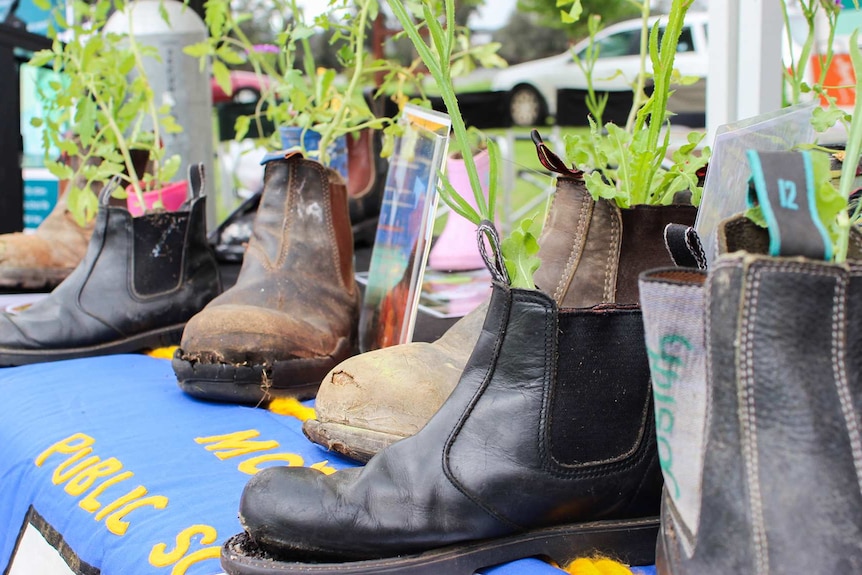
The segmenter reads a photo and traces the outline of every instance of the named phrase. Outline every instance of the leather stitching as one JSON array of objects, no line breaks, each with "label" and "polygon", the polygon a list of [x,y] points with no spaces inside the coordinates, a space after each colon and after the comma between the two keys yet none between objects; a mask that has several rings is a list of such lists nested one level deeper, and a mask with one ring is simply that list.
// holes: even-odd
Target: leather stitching
[{"label": "leather stitching", "polygon": [[288,195],[283,214],[283,219],[281,237],[279,240],[280,247],[278,255],[273,267],[274,269],[278,269],[282,268],[292,242],[292,236],[291,232],[293,229],[294,215],[299,203],[297,200],[299,184],[299,170],[300,162],[288,160]]},{"label": "leather stitching", "polygon": [[[335,235],[331,209],[333,199],[331,183],[325,168],[321,164],[314,162],[309,162],[313,168],[317,171],[320,179],[323,193],[322,196],[325,214],[325,223],[332,248],[330,251],[330,256],[333,265],[342,287],[347,289],[347,285],[340,262],[339,252],[340,248]],[[352,288],[347,291],[352,292]]]},{"label": "leather stitching", "polygon": [[832,362],[835,381],[843,415],[847,429],[855,469],[860,490],[862,494],[862,437],[860,437],[860,425],[857,419],[849,387],[846,370],[846,329],[847,281],[842,276],[836,283],[835,294],[833,303],[832,336]]},{"label": "leather stitching", "polygon": [[618,260],[619,256],[620,230],[619,213],[609,202],[605,202],[605,205],[608,209],[611,226],[611,237],[609,243],[609,249],[605,269],[605,281],[603,291],[603,302],[615,302],[615,286],[616,280],[614,272],[619,264]]},{"label": "leather stitching", "polygon": [[739,331],[738,385],[737,383],[738,405],[737,409],[741,430],[741,444],[748,489],[752,520],[752,535],[754,551],[754,565],[756,573],[765,575],[769,574],[769,561],[758,465],[756,415],[754,399],[754,360],[753,343],[754,319],[757,314],[758,300],[762,268],[753,265],[747,272],[746,282],[749,286],[744,296],[742,315]]},{"label": "leather stitching", "polygon": [[[258,245],[259,242],[255,240],[254,229],[246,250],[246,258],[254,251],[257,255],[257,259],[264,269],[268,271],[272,271],[274,266],[266,252],[262,247]],[[283,247],[279,254],[279,260],[283,250],[286,222],[288,215],[287,211],[292,201],[291,187],[294,180],[292,166],[288,166],[288,180],[287,184],[288,190],[288,200],[286,203],[282,226],[280,243]],[[274,175],[265,170],[264,181],[264,189],[267,190]]]},{"label": "leather stitching", "polygon": [[747,273],[746,282],[749,286],[744,297],[742,317],[740,328],[739,375],[738,389],[739,399],[738,413],[741,426],[741,436],[746,475],[748,479],[752,521],[752,535],[755,554],[754,561],[756,573],[765,575],[770,572],[768,544],[763,513],[763,503],[760,489],[757,446],[756,414],[753,389],[755,384],[753,370],[754,360],[753,345],[754,317],[756,317],[761,279],[763,273],[802,273],[810,276],[831,277],[837,279],[841,268],[824,264],[789,261],[756,260],[751,264]]},{"label": "leather stitching", "polygon": [[[102,223],[102,231],[98,248],[89,266],[86,271],[85,276],[75,297],[76,306],[83,314],[96,320],[105,326],[124,336],[127,335],[94,313],[87,310],[82,299],[84,293],[108,243],[108,235],[112,227],[111,220],[119,217],[125,217],[128,213],[120,216],[117,209],[108,206],[104,206],[105,217]],[[132,262],[132,265],[126,267],[126,279],[127,289],[134,294],[134,274],[133,269],[134,263],[132,242],[124,241],[126,252],[126,261]],[[88,252],[85,256],[85,260],[89,254],[89,247]]]},{"label": "leather stitching", "polygon": [[[554,337],[554,343],[558,342],[559,326],[559,315],[555,314],[553,325],[553,332],[549,333],[549,322],[545,321],[543,361],[545,366],[542,390],[543,395],[539,420],[537,443],[539,450],[539,456],[542,466],[546,470],[553,470],[547,462],[552,462],[558,465],[556,460],[553,456],[550,447],[550,430],[554,420],[551,407],[557,384],[557,369],[556,352],[552,358],[548,350],[548,342],[550,337]],[[558,346],[553,346],[555,353]]]},{"label": "leather stitching", "polygon": [[700,270],[701,269],[707,269],[707,260],[701,244],[697,239],[698,239],[695,231],[691,227],[686,231],[685,238],[686,244],[691,254],[694,258]]},{"label": "leather stitching", "polygon": [[[560,279],[554,294],[554,298],[556,302],[561,303],[567,293],[580,262],[583,254],[588,232],[588,222],[593,211],[595,202],[585,194],[582,194],[577,225],[574,239],[564,272]],[[552,205],[548,213],[555,213]]]}]

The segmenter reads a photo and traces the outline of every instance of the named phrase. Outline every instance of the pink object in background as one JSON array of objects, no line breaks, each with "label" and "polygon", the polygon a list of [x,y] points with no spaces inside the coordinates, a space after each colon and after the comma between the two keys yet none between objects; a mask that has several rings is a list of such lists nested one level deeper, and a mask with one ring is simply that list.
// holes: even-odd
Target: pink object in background
[{"label": "pink object in background", "polygon": [[[156,202],[160,200],[163,208],[167,211],[176,211],[185,202],[188,197],[187,184],[186,180],[176,183],[170,184],[160,189],[149,191],[143,193],[145,203],[148,210],[153,208]],[[133,189],[130,185],[127,189],[128,196],[127,199],[127,206],[130,213],[136,217],[142,215],[144,212]]]},{"label": "pink object in background", "polygon": [[[485,264],[479,252],[476,225],[454,212],[450,212],[444,229],[434,244],[429,255],[428,268],[443,271],[461,271],[485,268]],[[453,187],[472,207],[476,208],[476,200],[470,185],[464,161],[460,158],[448,157],[447,162],[447,176]],[[473,157],[484,194],[487,201],[490,175],[490,158],[487,150],[483,150]]]}]

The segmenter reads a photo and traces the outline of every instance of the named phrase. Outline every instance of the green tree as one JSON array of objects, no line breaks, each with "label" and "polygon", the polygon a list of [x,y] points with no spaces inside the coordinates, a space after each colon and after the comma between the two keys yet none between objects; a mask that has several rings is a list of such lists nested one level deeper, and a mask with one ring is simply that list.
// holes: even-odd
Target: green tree
[{"label": "green tree", "polygon": [[569,39],[565,31],[561,29],[552,29],[542,25],[537,14],[518,11],[512,14],[507,24],[493,35],[493,39],[501,44],[499,55],[505,59],[509,64],[515,64],[562,53],[568,47]]},{"label": "green tree", "polygon": [[[571,40],[579,40],[588,37],[587,18],[582,17],[577,22],[570,24],[564,23],[560,16],[561,9],[557,5],[557,0],[518,0],[518,7],[520,11],[532,12],[538,15],[540,25],[550,28],[563,30]],[[584,14],[597,14],[601,16],[604,25],[639,16],[640,11],[630,0],[581,0]]]}]

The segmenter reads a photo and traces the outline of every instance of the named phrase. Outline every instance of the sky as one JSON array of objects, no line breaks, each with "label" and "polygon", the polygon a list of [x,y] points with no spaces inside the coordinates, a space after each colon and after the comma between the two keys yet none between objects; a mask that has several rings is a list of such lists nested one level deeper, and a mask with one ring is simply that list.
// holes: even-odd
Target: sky
[{"label": "sky", "polygon": [[500,28],[506,24],[511,14],[516,9],[517,0],[487,0],[471,18],[468,25],[473,29],[482,30],[491,30]]}]

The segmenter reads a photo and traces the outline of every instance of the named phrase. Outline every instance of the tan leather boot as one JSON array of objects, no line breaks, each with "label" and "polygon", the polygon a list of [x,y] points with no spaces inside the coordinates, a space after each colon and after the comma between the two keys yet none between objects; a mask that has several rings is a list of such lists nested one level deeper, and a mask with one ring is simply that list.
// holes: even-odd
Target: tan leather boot
[{"label": "tan leather boot", "polygon": [[266,161],[263,196],[252,227],[252,234],[236,284],[211,302],[188,322],[173,363],[180,387],[189,394],[204,399],[255,404],[280,396],[312,397],[326,372],[355,352],[360,294],[354,280],[352,232],[348,214],[347,191],[339,174],[295,153]]},{"label": "tan leather boot", "polygon": [[95,218],[82,227],[74,219],[68,210],[64,193],[51,212],[32,234],[17,232],[0,235],[0,287],[7,288],[51,290],[64,280],[77,266],[83,258],[93,231]]},{"label": "tan leather boot", "polygon": [[[623,209],[606,200],[595,201],[586,190],[582,171],[568,168],[534,133],[538,156],[545,167],[558,175],[556,191],[539,241],[541,265],[534,278],[537,287],[552,297],[561,308],[584,308],[610,304],[638,304],[638,274],[648,269],[673,264],[662,241],[664,227],[669,223],[693,225],[696,209],[689,205],[645,206]],[[417,432],[437,411],[457,383],[481,332],[486,308],[484,304],[451,327],[444,336],[434,343],[412,343],[390,347],[353,357],[335,367],[322,382],[316,400],[316,418],[305,422],[303,430],[312,441],[364,462],[385,446]]]}]

